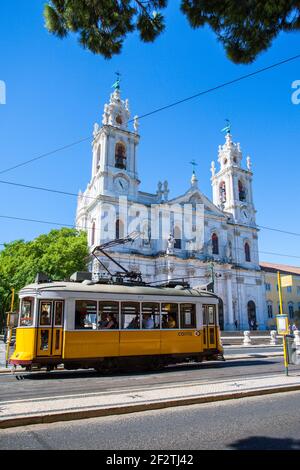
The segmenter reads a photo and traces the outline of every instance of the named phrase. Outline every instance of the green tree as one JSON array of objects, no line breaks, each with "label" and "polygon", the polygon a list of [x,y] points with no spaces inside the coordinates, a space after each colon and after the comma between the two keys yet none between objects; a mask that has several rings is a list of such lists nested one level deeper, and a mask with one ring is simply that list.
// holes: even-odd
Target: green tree
[{"label": "green tree", "polygon": [[[71,32],[79,34],[79,40],[82,46],[97,54],[110,58],[121,51],[123,42],[128,33],[137,30],[142,41],[149,42],[154,41],[162,32],[165,28],[164,18],[162,11],[167,7],[167,0],[50,0],[45,6],[44,15],[48,31],[62,38],[66,37]],[[267,49],[280,32],[287,32],[299,30],[300,26],[300,0],[294,0],[218,0],[181,0],[181,10],[186,16],[191,26],[195,28],[210,26],[225,49],[229,58],[236,63],[252,63],[259,53]]]},{"label": "green tree", "polygon": [[9,296],[12,288],[15,288],[16,293],[27,284],[34,282],[36,275],[39,271],[47,273],[52,280],[60,280],[67,279],[74,271],[86,270],[86,266],[88,254],[87,238],[85,232],[79,232],[75,229],[64,228],[50,231],[50,233],[41,235],[32,241],[26,242],[23,240],[19,240],[6,244],[4,248],[0,253],[0,314],[3,324],[4,313],[9,308],[10,302]]}]

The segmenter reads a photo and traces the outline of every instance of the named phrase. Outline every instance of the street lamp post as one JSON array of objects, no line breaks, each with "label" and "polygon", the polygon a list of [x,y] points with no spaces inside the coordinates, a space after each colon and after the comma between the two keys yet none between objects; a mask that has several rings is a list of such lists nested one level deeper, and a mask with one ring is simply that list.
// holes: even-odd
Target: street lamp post
[{"label": "street lamp post", "polygon": [[216,273],[214,268],[214,264],[212,261],[210,264],[210,274],[206,275],[211,279],[211,287],[213,294],[215,291],[215,279],[218,278],[222,277],[222,274],[218,273]]}]

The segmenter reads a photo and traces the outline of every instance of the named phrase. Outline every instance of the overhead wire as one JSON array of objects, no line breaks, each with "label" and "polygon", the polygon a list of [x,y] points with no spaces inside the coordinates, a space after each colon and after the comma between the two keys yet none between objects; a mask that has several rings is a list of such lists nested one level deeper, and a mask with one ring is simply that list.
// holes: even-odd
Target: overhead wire
[{"label": "overhead wire", "polygon": [[[139,116],[139,119],[143,119],[150,116],[158,113],[199,97],[205,95],[246,79],[252,77],[269,70],[280,66],[300,58],[300,54],[296,54],[298,55],[293,56],[257,70],[220,84],[202,91],[190,96],[161,107],[147,113],[145,113]],[[41,159],[77,145],[90,139],[92,137],[89,136],[70,143],[63,146],[42,154],[30,159],[15,165],[2,170],[0,170],[0,174],[3,174]],[[130,123],[134,121],[134,119],[127,121]]]},{"label": "overhead wire", "polygon": [[[50,225],[55,225],[63,227],[72,228],[76,229],[77,230],[94,230],[98,231],[102,229],[101,228],[91,227],[87,227],[83,228],[75,225],[76,224],[65,224],[58,222],[49,221],[38,219],[24,218],[12,216],[2,215],[0,215],[0,219],[4,219],[22,221],[34,223],[38,223]],[[300,256],[293,255],[281,253],[268,252],[264,252],[264,251],[259,250],[254,252],[256,254],[267,254],[280,256],[300,259]],[[236,250],[243,251],[245,250],[237,248],[236,249]],[[0,245],[5,245],[1,243],[0,243]]]},{"label": "overhead wire", "polygon": [[[9,185],[23,188],[27,189],[31,189],[41,191],[47,192],[64,195],[76,197],[78,198],[78,193],[69,192],[65,191],[57,190],[51,188],[47,188],[38,186],[31,185],[27,185],[19,183],[2,180],[0,180],[0,184],[5,184]],[[294,232],[289,231],[277,228],[265,226],[257,224],[254,228],[256,228],[273,231],[294,236],[300,236],[300,233]],[[98,200],[100,198],[98,197],[83,195],[83,198],[94,200]]]}]

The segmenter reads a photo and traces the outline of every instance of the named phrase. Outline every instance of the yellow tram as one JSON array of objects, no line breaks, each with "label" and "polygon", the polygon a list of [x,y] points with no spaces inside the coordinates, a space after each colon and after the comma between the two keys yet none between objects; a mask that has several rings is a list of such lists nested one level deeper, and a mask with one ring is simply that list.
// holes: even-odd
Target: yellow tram
[{"label": "yellow tram", "polygon": [[89,280],[78,282],[58,282],[34,283],[23,288],[20,292],[20,310],[18,327],[16,333],[16,348],[10,359],[10,364],[22,366],[29,370],[46,366],[49,371],[62,363],[66,369],[90,368],[105,370],[124,365],[142,364],[151,368],[156,368],[172,363],[210,359],[223,359],[223,354],[218,323],[218,297],[214,294],[206,291],[189,288],[183,285],[177,285],[173,287],[151,287],[140,285],[122,285],[97,283]]}]

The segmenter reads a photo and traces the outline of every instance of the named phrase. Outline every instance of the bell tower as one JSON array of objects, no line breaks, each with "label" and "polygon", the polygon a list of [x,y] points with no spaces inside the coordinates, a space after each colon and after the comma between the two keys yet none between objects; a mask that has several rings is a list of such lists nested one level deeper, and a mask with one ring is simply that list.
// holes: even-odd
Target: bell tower
[{"label": "bell tower", "polygon": [[139,141],[138,128],[139,124],[137,115],[133,121],[133,130],[129,130],[130,117],[129,104],[128,99],[122,101],[120,90],[120,80],[119,77],[114,85],[115,90],[110,96],[109,104],[105,104],[102,119],[102,128],[96,123],[94,126],[94,130],[92,170],[92,181],[97,179],[99,181],[98,188],[99,194],[110,195],[122,194],[134,197],[137,193],[140,182],[138,178],[137,169],[137,149]]},{"label": "bell tower", "polygon": [[247,169],[242,169],[242,153],[239,143],[233,143],[229,127],[225,137],[225,145],[219,146],[218,159],[220,167],[217,173],[214,161],[211,167],[212,176],[213,200],[214,204],[224,211],[232,214],[235,223],[255,226],[256,222],[256,211],[253,203],[252,184],[252,180],[253,174],[251,170],[251,160],[249,156],[247,158]]}]

